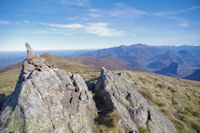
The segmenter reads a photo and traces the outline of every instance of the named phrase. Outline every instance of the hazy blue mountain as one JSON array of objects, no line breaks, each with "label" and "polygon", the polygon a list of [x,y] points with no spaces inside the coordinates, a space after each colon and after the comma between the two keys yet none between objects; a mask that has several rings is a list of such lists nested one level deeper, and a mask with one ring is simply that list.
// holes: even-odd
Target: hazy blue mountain
[{"label": "hazy blue mountain", "polygon": [[[0,68],[4,68],[18,63],[24,60],[25,60],[27,54],[26,51],[0,51]],[[35,51],[36,54],[40,54],[41,55],[45,53],[50,53],[63,57],[76,56],[80,54],[87,53],[95,50],[44,50],[42,51]]]},{"label": "hazy blue mountain", "polygon": [[[180,77],[182,78],[188,74],[190,74],[197,69],[200,68],[200,46],[150,46],[142,44],[134,44],[136,45],[124,46],[124,45],[116,47],[109,48],[103,49],[98,50],[87,53],[82,54],[79,56],[100,57],[111,57],[130,62],[130,63],[138,65],[149,70],[150,71],[155,72],[162,74],[171,76]],[[177,71],[178,67],[180,69]]]},{"label": "hazy blue mountain", "polygon": [[[119,59],[127,62],[131,64],[128,66],[135,66],[139,67],[148,71],[155,72],[161,74],[178,77],[185,77],[195,71],[195,70],[200,68],[200,46],[150,46],[142,44],[135,44],[133,45],[127,46],[123,45],[115,47],[108,48],[96,50],[62,50],[40,51],[36,51],[37,54],[50,53],[63,57],[77,56],[88,57],[103,57],[104,60],[101,60],[101,63],[105,64],[105,61],[109,66],[108,62],[112,62],[111,65],[112,65],[114,59]],[[11,65],[16,64],[24,60],[26,56],[26,52],[22,52],[0,52],[0,68],[2,68],[7,67]],[[104,59],[110,59],[105,57],[111,57],[113,60],[109,61]],[[98,64],[95,59],[94,63]],[[114,66],[118,68],[119,68],[119,64],[118,66]],[[179,67],[175,65],[177,63]],[[177,72],[178,67],[179,69]]]},{"label": "hazy blue mountain", "polygon": [[84,54],[81,54],[81,56],[85,56],[100,57],[106,56],[114,58],[116,58],[127,61],[131,63],[137,64],[145,66],[144,64],[147,64],[148,58],[158,55],[162,54],[166,51],[164,50],[150,46],[142,44],[136,44],[134,45],[127,46],[121,45],[123,46],[114,47],[110,48],[102,49],[95,51]]},{"label": "hazy blue mountain", "polygon": [[191,75],[190,75],[184,78],[186,79],[193,80],[200,81],[200,69],[195,70]]},{"label": "hazy blue mountain", "polygon": [[172,62],[174,63],[172,63],[168,66],[160,70],[154,72],[156,73],[164,75],[172,76],[176,76],[178,74],[178,70],[179,66],[178,63]]}]

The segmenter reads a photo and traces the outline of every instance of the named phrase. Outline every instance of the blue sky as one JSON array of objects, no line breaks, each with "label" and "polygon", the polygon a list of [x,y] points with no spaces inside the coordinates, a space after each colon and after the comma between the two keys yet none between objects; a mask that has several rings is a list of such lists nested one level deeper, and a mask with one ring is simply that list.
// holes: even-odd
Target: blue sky
[{"label": "blue sky", "polygon": [[121,45],[129,45],[137,43],[142,43],[150,45],[200,45],[200,0],[0,0],[0,50],[24,50],[24,42],[29,42],[34,49],[90,49],[103,48]]}]

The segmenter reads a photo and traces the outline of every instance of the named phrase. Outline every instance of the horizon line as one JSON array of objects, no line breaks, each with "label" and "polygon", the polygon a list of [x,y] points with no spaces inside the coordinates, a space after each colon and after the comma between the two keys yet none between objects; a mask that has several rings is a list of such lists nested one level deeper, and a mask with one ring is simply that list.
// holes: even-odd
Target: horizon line
[{"label": "horizon line", "polygon": [[[35,51],[58,51],[73,50],[96,50],[100,49],[111,48],[123,46],[127,46],[138,45],[143,45],[155,47],[174,47],[189,46],[200,46],[200,45],[196,44],[192,44],[188,45],[190,44],[176,45],[151,45],[140,43],[135,43],[137,44],[125,45],[123,44],[114,46],[112,47],[96,48],[66,48],[50,49],[32,49]],[[0,49],[0,52],[24,52],[26,51],[25,47],[24,49]]]}]

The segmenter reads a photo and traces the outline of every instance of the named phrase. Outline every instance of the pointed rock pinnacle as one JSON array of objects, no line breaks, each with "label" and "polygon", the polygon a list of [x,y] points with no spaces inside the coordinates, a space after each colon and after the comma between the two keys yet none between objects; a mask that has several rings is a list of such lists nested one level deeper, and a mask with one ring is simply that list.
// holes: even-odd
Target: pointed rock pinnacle
[{"label": "pointed rock pinnacle", "polygon": [[32,59],[34,56],[35,55],[34,52],[30,46],[29,43],[25,43],[25,44],[27,51],[27,55],[28,53],[27,58],[28,60]]}]

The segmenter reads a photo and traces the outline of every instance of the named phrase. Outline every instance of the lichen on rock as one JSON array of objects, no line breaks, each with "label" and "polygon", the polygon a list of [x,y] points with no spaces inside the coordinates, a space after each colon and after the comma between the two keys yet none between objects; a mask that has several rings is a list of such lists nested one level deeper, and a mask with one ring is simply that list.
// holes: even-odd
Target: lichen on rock
[{"label": "lichen on rock", "polygon": [[[7,133],[11,132],[30,133],[68,133],[72,132],[77,133],[92,133],[92,127],[93,123],[95,106],[93,101],[91,92],[88,89],[86,84],[80,75],[76,74],[72,74],[63,70],[57,68],[51,67],[46,64],[44,59],[38,55],[35,55],[29,44],[26,43],[27,51],[28,55],[26,60],[23,64],[23,67],[14,92],[8,97],[1,111],[0,116],[0,132],[4,132]],[[76,88],[76,91],[72,89],[66,88],[70,85],[72,88]]]},{"label": "lichen on rock", "polygon": [[[95,87],[96,88],[89,88],[95,93],[93,97],[82,77],[78,74],[73,74],[57,68],[56,65],[49,65],[43,58],[38,55],[35,55],[29,44],[26,42],[27,54],[28,54],[26,59],[23,63],[23,67],[14,91],[11,95],[7,97],[0,113],[0,132],[5,133],[15,132],[16,133],[84,133],[101,132],[99,133],[113,132],[138,133],[146,130],[152,133],[176,133],[176,130],[171,122],[159,111],[150,106],[147,100],[140,94],[136,91],[139,86],[134,84],[129,78],[125,72],[116,73],[102,68],[100,77],[99,77]],[[95,109],[102,112],[96,112],[98,118],[95,118]],[[107,125],[101,129],[101,124]],[[96,95],[96,108],[94,101]]]},{"label": "lichen on rock", "polygon": [[146,99],[140,94],[136,91],[137,87],[132,80],[130,80],[128,76],[124,73],[120,73],[118,74],[114,72],[106,70],[105,68],[102,68],[101,73],[101,75],[98,80],[94,91],[97,94],[103,99],[106,104],[107,108],[111,108],[108,110],[116,110],[119,114],[120,115],[119,126],[123,128],[127,133],[131,132],[135,132],[139,133],[139,128],[143,127],[152,133],[176,133],[176,130],[174,126],[171,121],[170,121],[159,111],[150,106]]}]

